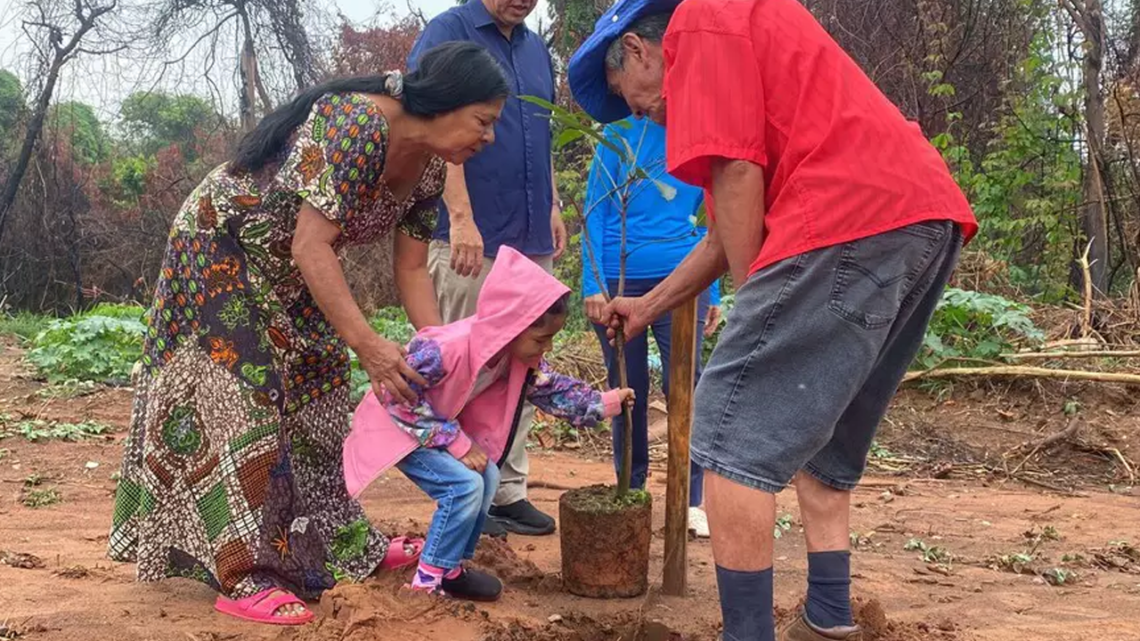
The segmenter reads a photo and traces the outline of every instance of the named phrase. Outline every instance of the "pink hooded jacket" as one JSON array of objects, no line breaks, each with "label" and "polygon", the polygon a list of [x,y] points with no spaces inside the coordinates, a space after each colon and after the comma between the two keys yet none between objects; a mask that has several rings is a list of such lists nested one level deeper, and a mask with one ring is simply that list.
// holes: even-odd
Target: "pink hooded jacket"
[{"label": "pink hooded jacket", "polygon": [[491,460],[499,462],[514,440],[523,395],[538,408],[581,427],[594,425],[622,411],[617,391],[599,392],[582,382],[552,372],[545,361],[526,363],[511,359],[507,373],[477,396],[471,399],[478,372],[570,290],[520,253],[506,246],[500,249],[479,296],[475,316],[448,325],[422,329],[409,344],[407,362],[429,382],[425,389],[413,386],[419,397],[413,406],[367,393],[355,412],[350,433],[343,446],[343,462],[347,491],[356,498],[368,485],[418,447],[445,448],[458,459],[467,454],[473,441],[479,444]]}]

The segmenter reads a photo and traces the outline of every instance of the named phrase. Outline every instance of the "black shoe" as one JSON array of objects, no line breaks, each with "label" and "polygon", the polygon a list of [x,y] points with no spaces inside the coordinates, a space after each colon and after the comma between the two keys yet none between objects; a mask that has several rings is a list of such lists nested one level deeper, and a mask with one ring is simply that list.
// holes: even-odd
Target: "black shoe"
[{"label": "black shoe", "polygon": [[502,593],[502,584],[499,579],[489,574],[477,570],[464,568],[458,577],[451,579],[444,578],[439,586],[447,596],[457,599],[484,602],[498,601]]},{"label": "black shoe", "polygon": [[500,539],[506,539],[508,535],[508,531],[498,521],[493,518],[486,518],[483,525],[482,534],[489,537]]},{"label": "black shoe", "polygon": [[506,506],[492,506],[489,511],[489,521],[494,520],[503,526],[507,531],[523,535],[535,536],[548,535],[555,532],[556,526],[554,518],[541,512],[527,500],[524,499]]}]

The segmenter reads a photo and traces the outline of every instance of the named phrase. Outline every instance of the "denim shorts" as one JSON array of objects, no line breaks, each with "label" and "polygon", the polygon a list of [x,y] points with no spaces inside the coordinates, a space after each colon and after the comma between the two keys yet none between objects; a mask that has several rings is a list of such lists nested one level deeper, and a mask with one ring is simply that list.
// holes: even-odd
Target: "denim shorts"
[{"label": "denim shorts", "polygon": [[929,221],[791,257],[756,272],[736,293],[736,303],[696,390],[691,455],[704,470],[770,494],[780,492],[801,468],[834,489],[852,490],[861,478],[875,432],[901,380],[923,342],[925,330],[958,259],[962,244],[961,230],[951,221]]}]

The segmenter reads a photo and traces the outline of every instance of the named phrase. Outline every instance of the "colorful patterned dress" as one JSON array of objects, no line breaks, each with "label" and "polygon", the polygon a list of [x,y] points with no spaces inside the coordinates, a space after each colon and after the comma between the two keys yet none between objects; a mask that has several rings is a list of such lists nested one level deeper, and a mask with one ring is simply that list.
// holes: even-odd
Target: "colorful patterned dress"
[{"label": "colorful patterned dress", "polygon": [[282,160],[254,175],[231,175],[225,165],[217,168],[190,194],[175,219],[152,306],[115,505],[108,554],[117,561],[138,561],[138,580],[151,581],[174,576],[200,579],[227,596],[240,598],[270,587],[282,587],[310,599],[344,578],[358,580],[370,574],[386,554],[388,539],[371,527],[359,504],[347,495],[342,468],[342,443],[350,427],[349,362],[346,346],[315,303],[290,255],[298,209],[305,200],[341,228],[336,248],[375,241],[396,229],[425,242],[429,239],[445,175],[444,161],[434,157],[408,199],[400,203],[381,180],[389,134],[387,121],[370,99],[356,94],[329,94],[319,99]]}]

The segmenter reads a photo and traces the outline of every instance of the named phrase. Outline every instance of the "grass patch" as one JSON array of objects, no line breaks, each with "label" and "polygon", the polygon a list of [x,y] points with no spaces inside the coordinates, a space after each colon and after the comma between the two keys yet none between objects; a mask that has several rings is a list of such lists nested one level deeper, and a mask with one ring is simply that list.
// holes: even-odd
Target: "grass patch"
[{"label": "grass patch", "polygon": [[25,311],[21,311],[14,314],[6,313],[0,313],[0,336],[8,336],[16,338],[22,343],[30,341],[52,321],[52,317]]},{"label": "grass patch", "polygon": [[20,502],[25,506],[32,509],[36,509],[56,504],[62,502],[62,496],[59,491],[54,488],[27,488]]}]

